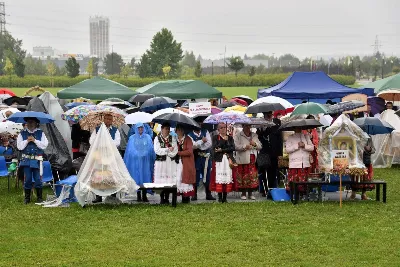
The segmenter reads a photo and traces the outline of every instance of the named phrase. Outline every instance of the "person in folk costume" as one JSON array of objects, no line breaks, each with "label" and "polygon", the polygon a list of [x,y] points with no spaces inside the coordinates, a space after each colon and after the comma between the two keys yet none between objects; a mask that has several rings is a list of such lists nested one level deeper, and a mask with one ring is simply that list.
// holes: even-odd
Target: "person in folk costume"
[{"label": "person in folk costume", "polygon": [[[363,162],[366,167],[368,171],[369,172],[362,177],[361,176],[361,181],[372,181],[373,179],[373,168],[372,164],[371,157],[376,151],[371,136],[370,136],[364,148],[363,155]],[[372,190],[376,187],[372,184],[368,185],[369,184],[363,184],[365,185],[359,184],[360,185],[354,184],[350,187],[352,188],[352,193],[350,197],[353,201],[356,197],[356,191],[360,189],[361,189],[361,199],[364,200],[368,200],[366,193],[367,190]],[[352,179],[354,179],[355,180],[353,176]]]},{"label": "person in folk costume", "polygon": [[258,138],[257,134],[251,132],[251,125],[243,125],[243,130],[236,133],[234,137],[235,146],[236,150],[236,161],[238,164],[236,171],[237,187],[242,193],[241,199],[246,201],[246,192],[248,192],[249,199],[255,200],[255,198],[252,194],[252,191],[257,190],[259,185],[258,176],[258,172],[256,166],[256,160],[258,152],[262,147],[261,143]]},{"label": "person in folk costume", "polygon": [[[294,134],[288,137],[286,144],[286,150],[289,155],[289,163],[288,180],[289,182],[296,181],[306,181],[307,178],[310,171],[310,155],[314,150],[314,146],[310,139],[309,135],[303,134],[301,128],[296,128]],[[304,191],[304,187],[300,187],[298,191]],[[286,189],[288,192],[290,189],[288,186]]]},{"label": "person in folk costume", "polygon": [[[193,141],[193,149],[196,172],[195,194],[192,198],[192,202],[197,200],[197,189],[201,182],[201,178],[203,177],[204,184],[206,196],[206,200],[216,200],[212,195],[209,188],[211,171],[212,164],[210,155],[211,155],[212,140],[210,134],[206,129],[202,128],[191,131],[188,135]],[[196,118],[195,120],[202,126],[202,119]]]},{"label": "person in folk costume", "polygon": [[[308,135],[311,141],[314,146],[314,150],[311,152],[312,160],[312,162],[310,157],[310,172],[314,173],[319,168],[318,159],[318,153],[319,139],[318,132],[316,128],[311,129],[303,130],[303,134]],[[315,117],[311,115],[310,115],[305,118],[307,119],[315,119]]]},{"label": "person in folk costume", "polygon": [[[120,133],[117,127],[113,126],[113,121],[114,117],[110,114],[106,112],[103,116],[103,122],[109,131],[110,134],[117,149],[120,145],[121,140]],[[97,126],[95,130],[92,133],[89,140],[91,146],[94,142],[96,138],[98,132],[101,126]],[[98,195],[97,194],[95,200],[92,201],[92,203],[97,203],[102,202],[102,197]],[[116,197],[116,194],[112,194],[111,196]]]},{"label": "person in folk costume", "polygon": [[42,130],[38,128],[39,124],[39,120],[35,118],[25,118],[27,128],[20,132],[17,139],[17,147],[22,153],[19,167],[23,168],[25,179],[24,184],[25,198],[24,203],[27,204],[30,202],[30,198],[32,186],[32,179],[34,180],[34,184],[37,194],[37,202],[43,202],[42,191],[42,183],[41,179],[42,171],[42,164],[44,152],[48,145],[48,141],[45,135]]},{"label": "person in folk costume", "polygon": [[[178,150],[177,141],[175,137],[170,134],[170,123],[163,123],[161,127],[161,131],[154,140],[154,149],[156,154],[156,158],[154,166],[154,184],[176,184],[177,180],[177,166],[179,162],[177,157]],[[161,192],[161,204],[169,204],[169,193]]]},{"label": "person in folk costume", "polygon": [[223,203],[227,201],[227,193],[235,190],[235,173],[231,167],[234,161],[233,154],[235,148],[234,141],[232,137],[227,135],[227,125],[224,123],[220,123],[218,126],[219,135],[213,137],[212,142],[212,155],[213,163],[210,182],[210,190],[213,191],[218,192],[218,201]]},{"label": "person in folk costume", "polygon": [[[145,128],[143,123],[138,123],[134,126],[135,128],[135,133],[130,137],[127,145],[124,157],[124,161],[127,168],[132,178],[135,180],[136,184],[142,187],[144,183],[151,183],[152,181],[154,167],[155,155],[153,143],[152,139],[149,134],[145,133]],[[147,196],[147,192],[144,188],[141,193],[139,190],[137,193],[137,201],[149,202]]]},{"label": "person in folk costume", "polygon": [[8,135],[7,134],[1,136],[0,139],[2,145],[0,147],[0,155],[5,157],[6,161],[7,162],[11,162],[12,159],[17,158],[17,152],[14,146],[10,144],[10,139]]},{"label": "person in folk costume", "polygon": [[178,153],[177,154],[179,157],[179,162],[177,168],[177,183],[178,193],[182,195],[182,203],[190,203],[190,197],[195,195],[195,193],[193,185],[196,183],[196,174],[194,160],[193,147],[193,143],[190,137],[185,135],[184,129],[182,125],[177,125],[175,130],[177,134]]}]

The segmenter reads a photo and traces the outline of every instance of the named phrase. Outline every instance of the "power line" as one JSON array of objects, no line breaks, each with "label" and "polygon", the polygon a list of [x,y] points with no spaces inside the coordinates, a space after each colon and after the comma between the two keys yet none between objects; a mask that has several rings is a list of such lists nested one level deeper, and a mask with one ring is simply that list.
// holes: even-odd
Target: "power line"
[{"label": "power line", "polygon": [[[293,37],[312,38],[357,38],[364,37],[364,35],[356,34],[327,35],[296,35],[298,36],[292,35],[291,36],[285,35],[272,35],[268,36],[256,34],[238,34],[216,33],[194,32],[177,31],[173,31],[174,34],[182,34],[199,35],[220,36],[243,37],[258,37],[281,38],[289,38]],[[12,15],[12,17],[22,18],[25,22],[27,18],[28,19],[47,22],[53,23],[56,22],[64,23],[70,25],[78,25],[82,27],[82,23],[76,23],[68,21],[62,20],[58,20],[48,19],[37,17],[30,17],[24,16]],[[135,31],[141,31],[158,32],[159,29],[135,28],[129,27],[119,27],[110,25],[109,27],[115,29]],[[400,36],[400,34],[379,34],[382,36]],[[12,23],[13,25],[17,25],[26,26],[19,24]],[[32,28],[32,24],[26,25]]]}]

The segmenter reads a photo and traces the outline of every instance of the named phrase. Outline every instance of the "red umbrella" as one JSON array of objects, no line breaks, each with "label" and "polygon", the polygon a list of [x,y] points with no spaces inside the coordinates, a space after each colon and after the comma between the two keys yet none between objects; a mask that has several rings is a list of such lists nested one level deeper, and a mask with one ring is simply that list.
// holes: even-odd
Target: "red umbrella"
[{"label": "red umbrella", "polygon": [[0,88],[0,94],[7,94],[11,96],[16,96],[14,92],[9,89],[5,88]]},{"label": "red umbrella", "polygon": [[247,106],[249,105],[245,100],[238,98],[232,98],[231,101],[234,101],[239,104],[243,106]]}]

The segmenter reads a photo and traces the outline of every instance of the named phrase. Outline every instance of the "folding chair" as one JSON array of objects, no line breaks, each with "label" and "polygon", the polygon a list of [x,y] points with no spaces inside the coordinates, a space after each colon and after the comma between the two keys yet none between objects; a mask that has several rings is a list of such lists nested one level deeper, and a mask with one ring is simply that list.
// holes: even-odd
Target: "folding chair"
[{"label": "folding chair", "polygon": [[8,191],[10,191],[10,172],[8,170],[5,158],[4,156],[0,156],[0,177],[4,177],[7,176],[8,178]]}]

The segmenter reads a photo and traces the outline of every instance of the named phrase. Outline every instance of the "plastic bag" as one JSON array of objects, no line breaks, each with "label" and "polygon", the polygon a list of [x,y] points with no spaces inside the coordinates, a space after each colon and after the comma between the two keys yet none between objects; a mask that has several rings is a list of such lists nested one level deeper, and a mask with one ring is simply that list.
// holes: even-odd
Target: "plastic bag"
[{"label": "plastic bag", "polygon": [[[134,194],[139,187],[136,184],[130,175],[117,148],[114,143],[105,125],[102,124],[90,149],[82,165],[78,174],[78,181],[75,187],[75,193],[79,203],[83,206],[92,200],[94,195],[107,196],[118,192],[130,195]],[[125,194],[118,194],[117,197],[119,197]]]}]

